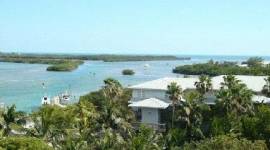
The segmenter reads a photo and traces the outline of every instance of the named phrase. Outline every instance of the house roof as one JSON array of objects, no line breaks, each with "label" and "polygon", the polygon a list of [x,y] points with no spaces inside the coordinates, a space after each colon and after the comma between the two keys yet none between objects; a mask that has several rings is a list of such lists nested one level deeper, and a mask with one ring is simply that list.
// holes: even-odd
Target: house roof
[{"label": "house roof", "polygon": [[[195,89],[194,83],[197,81],[199,81],[198,77],[182,78],[184,77],[176,78],[170,78],[167,77],[159,79],[150,81],[135,85],[128,87],[131,89],[146,89],[163,90],[167,90],[167,86],[172,82],[176,82],[179,86],[180,85],[183,90],[190,89]],[[252,76],[240,75],[236,75],[236,78],[242,81],[242,83],[246,84],[248,88],[254,91],[255,92],[260,92],[262,89],[265,83],[264,78],[265,80],[266,76]],[[221,75],[219,76],[213,77],[212,80],[213,89],[216,90],[220,89],[221,85],[221,84],[223,81],[223,76],[225,75]]]},{"label": "house roof", "polygon": [[259,95],[255,95],[252,97],[252,101],[256,103],[270,103],[270,98],[263,96]]},{"label": "house roof", "polygon": [[183,90],[193,88],[195,88],[194,84],[197,80],[198,82],[198,78],[172,78],[164,77],[166,78],[161,78],[159,79],[146,82],[129,87],[129,88],[134,89],[148,89],[163,90],[167,90],[167,86],[172,82],[176,82],[179,85],[181,85],[181,87]]},{"label": "house roof", "polygon": [[167,108],[170,104],[171,103],[167,103],[162,100],[160,100],[156,98],[150,98],[142,100],[135,102],[131,102],[133,103],[129,104],[129,107],[133,107],[148,108],[154,108],[163,109]]},{"label": "house roof", "polygon": [[[265,103],[266,105],[266,103],[270,104],[270,98],[260,95],[253,95],[251,100],[253,101],[251,102],[258,103]],[[216,103],[216,101],[215,103],[216,99],[214,95],[213,98],[207,99],[205,99],[205,103],[209,105],[212,105]]]},{"label": "house roof", "polygon": [[[265,80],[263,80],[267,77],[265,76],[253,76],[239,75],[234,76],[239,80],[243,82],[242,83],[246,84],[248,88],[255,92],[261,92],[262,89],[265,84]],[[217,90],[220,89],[221,85],[221,84],[224,80],[223,79],[224,75],[220,75],[222,76],[219,76],[212,78],[213,89]]]}]

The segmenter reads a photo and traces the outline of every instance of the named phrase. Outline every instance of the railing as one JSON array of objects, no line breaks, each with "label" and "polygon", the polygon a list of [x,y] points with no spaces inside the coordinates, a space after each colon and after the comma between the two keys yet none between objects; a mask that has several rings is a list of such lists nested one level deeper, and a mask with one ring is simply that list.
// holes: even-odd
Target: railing
[{"label": "railing", "polygon": [[143,97],[131,97],[131,100],[130,98],[129,103],[136,102],[146,99],[151,98],[156,98],[162,100],[166,102],[170,102],[171,100],[170,99],[165,97],[166,98],[162,97],[152,96],[145,97],[147,96]]},{"label": "railing", "polygon": [[141,125],[144,125],[157,131],[161,132],[165,132],[166,130],[166,124],[159,124],[153,123],[149,123],[135,122],[136,123],[132,123],[133,127],[137,130],[139,129]]}]

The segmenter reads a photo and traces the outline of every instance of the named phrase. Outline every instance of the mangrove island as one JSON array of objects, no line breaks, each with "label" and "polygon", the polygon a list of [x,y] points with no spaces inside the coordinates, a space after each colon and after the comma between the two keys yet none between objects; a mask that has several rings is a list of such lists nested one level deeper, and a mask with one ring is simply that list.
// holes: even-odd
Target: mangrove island
[{"label": "mangrove island", "polygon": [[257,57],[254,57],[250,58],[246,61],[241,64],[237,64],[237,62],[227,62],[229,61],[221,62],[215,62],[212,60],[206,63],[188,65],[178,66],[173,69],[173,73],[183,74],[190,75],[199,75],[203,74],[211,76],[224,75],[232,74],[233,75],[270,75],[270,65],[268,64],[263,64],[263,59]]}]

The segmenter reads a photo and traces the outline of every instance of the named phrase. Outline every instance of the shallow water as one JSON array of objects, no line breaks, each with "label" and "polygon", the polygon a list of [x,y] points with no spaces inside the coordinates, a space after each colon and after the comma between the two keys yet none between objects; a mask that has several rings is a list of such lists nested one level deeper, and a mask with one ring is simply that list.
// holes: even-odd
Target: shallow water
[{"label": "shallow water", "polygon": [[[110,77],[117,79],[125,86],[140,83],[146,81],[168,76],[178,76],[172,73],[172,70],[175,66],[194,63],[205,62],[211,58],[218,60],[242,60],[247,57],[227,57],[193,56],[192,60],[180,61],[156,61],[134,62],[113,62],[91,61],[87,61],[76,70],[72,72],[46,72],[47,65],[33,64],[2,63],[0,61],[0,102],[3,102],[7,105],[16,104],[18,110],[29,111],[41,105],[41,97],[46,93],[50,96],[54,96],[66,90],[70,89],[78,100],[79,96],[98,89],[102,86],[104,79]],[[124,69],[132,69],[137,73],[132,76],[123,76],[120,72]],[[151,65],[146,70],[144,66],[146,64]],[[42,88],[42,83],[45,83],[46,89]]]}]

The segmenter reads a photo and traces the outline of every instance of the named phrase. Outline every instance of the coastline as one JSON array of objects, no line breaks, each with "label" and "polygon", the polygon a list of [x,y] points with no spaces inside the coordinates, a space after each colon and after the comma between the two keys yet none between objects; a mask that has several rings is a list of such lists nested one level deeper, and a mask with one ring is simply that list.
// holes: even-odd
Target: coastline
[{"label": "coastline", "polygon": [[[49,72],[45,69],[50,65],[38,64],[26,64],[4,63],[0,63],[1,70],[0,71],[0,80],[4,82],[0,82],[0,90],[1,94],[0,99],[8,105],[15,103],[19,110],[28,110],[32,106],[40,106],[40,99],[44,93],[41,85],[44,81],[48,87],[47,93],[51,96],[57,95],[57,94],[62,92],[71,85],[71,90],[74,94],[79,96],[98,89],[102,86],[103,79],[110,77],[117,79],[126,86],[141,83],[147,81],[164,77],[176,77],[181,75],[172,73],[172,69],[177,66],[198,63],[206,63],[211,57],[194,57],[189,61],[151,61],[117,62],[89,61],[87,61],[77,69],[71,72]],[[131,68],[137,73],[133,76],[122,76],[122,69]],[[212,59],[221,61],[223,60],[219,57]],[[149,64],[149,68],[145,70],[144,65]],[[244,60],[244,58],[239,58],[239,60]],[[93,75],[94,72],[97,75]]]},{"label": "coastline", "polygon": [[8,53],[0,53],[0,62],[26,63],[33,64],[47,64],[51,65],[45,70],[50,71],[55,71],[66,72],[72,71],[76,69],[87,60],[100,60],[106,62],[119,62],[140,61],[160,61],[179,60],[189,60],[192,58],[188,57],[178,57],[171,55],[162,55],[158,56],[150,55],[112,55],[108,54],[96,55],[73,55],[61,54],[63,55],[55,54],[30,54]]}]

